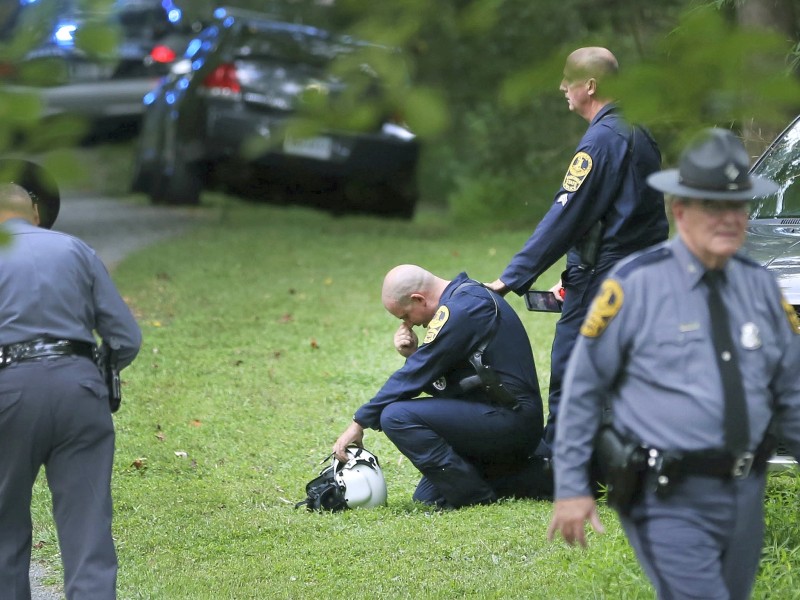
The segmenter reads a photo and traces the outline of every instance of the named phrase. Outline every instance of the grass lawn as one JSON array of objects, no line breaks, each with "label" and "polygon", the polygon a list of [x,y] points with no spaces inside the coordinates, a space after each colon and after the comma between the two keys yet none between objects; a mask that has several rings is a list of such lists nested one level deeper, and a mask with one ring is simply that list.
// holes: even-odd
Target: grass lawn
[{"label": "grass lawn", "polygon": [[[117,446],[114,478],[115,532],[120,561],[119,592],[120,599],[205,599],[432,598],[630,599],[654,597],[611,511],[600,507],[607,534],[590,536],[590,549],[583,551],[544,541],[551,504],[531,501],[513,501],[437,514],[409,501],[419,475],[380,432],[367,431],[365,446],[380,457],[390,491],[388,507],[323,515],[293,508],[357,406],[367,401],[402,360],[391,345],[397,322],[380,305],[380,289],[384,272],[398,263],[417,263],[448,279],[463,270],[483,282],[495,279],[529,233],[454,229],[441,213],[422,211],[412,223],[358,217],[336,218],[309,210],[241,204],[211,195],[220,217],[183,238],[144,251],[120,265],[113,275],[143,328],[145,342],[138,360],[123,373],[123,404],[116,416]],[[773,477],[767,498],[768,534],[755,598],[800,598],[800,537],[797,477]],[[34,501],[34,558],[58,567],[58,551],[48,495],[40,477]],[[510,301],[519,310],[532,341],[542,389],[546,395],[554,316],[527,312],[516,295]],[[556,267],[539,281],[546,289],[559,277]]]}]

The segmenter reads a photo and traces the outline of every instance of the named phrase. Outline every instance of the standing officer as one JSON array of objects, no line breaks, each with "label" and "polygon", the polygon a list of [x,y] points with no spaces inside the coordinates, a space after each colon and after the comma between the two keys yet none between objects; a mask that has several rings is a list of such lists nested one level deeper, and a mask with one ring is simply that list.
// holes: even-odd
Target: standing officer
[{"label": "standing officer", "polygon": [[647,187],[646,177],[660,168],[660,153],[653,139],[643,130],[626,124],[606,90],[608,83],[618,71],[618,61],[608,49],[596,47],[576,49],[567,59],[560,89],[565,95],[570,109],[591,123],[578,147],[551,207],[524,246],[514,257],[501,276],[488,286],[503,295],[510,290],[521,295],[566,252],[566,268],[553,292],[558,292],[562,286],[565,296],[552,347],[549,395],[549,415],[542,446],[537,453],[546,457],[550,455],[566,363],[589,305],[606,273],[621,257],[667,239],[668,225],[661,193]]},{"label": "standing officer", "polygon": [[555,449],[556,501],[548,538],[559,530],[567,542],[585,544],[584,526],[586,519],[601,531],[587,471],[605,400],[609,400],[613,421],[597,440],[600,454],[609,436],[615,441],[607,465],[617,475],[609,477],[609,503],[614,505],[638,559],[661,598],[748,598],[755,577],[762,543],[765,464],[772,451],[769,428],[771,420],[796,458],[800,453],[800,322],[768,271],[739,254],[747,225],[749,200],[772,193],[778,188],[771,181],[748,175],[748,156],[740,140],[727,130],[710,129],[684,152],[679,167],[650,176],[649,184],[676,197],[672,206],[678,236],[619,264],[606,279],[583,325],[567,370],[564,401],[558,424]]},{"label": "standing officer", "polygon": [[55,219],[59,203],[58,189],[44,170],[34,164],[7,160],[0,162],[3,178],[21,183],[0,183],[0,328],[0,535],[0,596],[5,600],[29,600],[30,593],[29,571],[32,533],[30,508],[33,485],[42,464],[45,468],[63,563],[65,595],[70,600],[107,600],[115,598],[117,562],[111,529],[112,509],[110,486],[114,447],[114,433],[108,390],[93,357],[96,331],[105,343],[118,352],[118,368],[126,367],[135,357],[141,344],[141,332],[98,257],[86,244],[68,235],[48,230]]},{"label": "standing officer", "polygon": [[[346,460],[346,448],[353,443],[361,447],[365,427],[381,430],[424,475],[412,498],[423,503],[449,508],[494,502],[499,496],[535,496],[534,481],[522,476],[515,479],[541,437],[543,411],[533,357],[526,331],[513,308],[499,296],[463,273],[448,282],[415,265],[400,265],[385,276],[382,293],[383,305],[402,322],[394,337],[395,348],[407,359],[403,367],[394,373],[375,396],[356,411],[353,421],[332,447],[339,460]],[[412,328],[419,325],[429,328],[421,346]],[[418,397],[424,390],[434,397]]]}]

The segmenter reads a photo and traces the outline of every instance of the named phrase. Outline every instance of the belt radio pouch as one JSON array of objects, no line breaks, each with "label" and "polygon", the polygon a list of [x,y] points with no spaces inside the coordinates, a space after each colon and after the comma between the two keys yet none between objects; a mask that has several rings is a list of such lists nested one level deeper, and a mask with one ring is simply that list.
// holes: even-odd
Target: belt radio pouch
[{"label": "belt radio pouch", "polygon": [[607,504],[621,514],[627,514],[635,501],[639,498],[644,486],[644,480],[647,464],[646,450],[641,446],[624,438],[614,429],[610,423],[603,423],[595,439],[595,452],[606,483]]},{"label": "belt radio pouch", "polygon": [[109,403],[111,412],[117,412],[121,404],[121,383],[118,365],[118,360],[117,351],[113,349],[107,344],[103,343],[97,350],[97,354],[96,361],[108,389]]}]

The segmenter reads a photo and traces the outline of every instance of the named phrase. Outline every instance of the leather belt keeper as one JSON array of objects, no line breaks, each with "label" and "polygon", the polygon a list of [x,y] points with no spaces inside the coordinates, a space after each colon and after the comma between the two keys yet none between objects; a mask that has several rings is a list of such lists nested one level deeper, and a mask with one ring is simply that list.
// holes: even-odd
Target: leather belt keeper
[{"label": "leather belt keeper", "polygon": [[12,363],[53,356],[68,356],[75,355],[95,360],[95,347],[92,343],[78,341],[43,338],[38,338],[29,341],[6,345],[0,347],[0,367],[6,366]]},{"label": "leather belt keeper", "polygon": [[769,452],[763,451],[760,446],[755,453],[745,453],[735,457],[728,452],[717,450],[687,452],[671,456],[669,452],[664,453],[665,471],[669,471],[680,476],[691,475],[724,478],[746,478],[752,470],[759,472],[764,468],[769,457]]}]

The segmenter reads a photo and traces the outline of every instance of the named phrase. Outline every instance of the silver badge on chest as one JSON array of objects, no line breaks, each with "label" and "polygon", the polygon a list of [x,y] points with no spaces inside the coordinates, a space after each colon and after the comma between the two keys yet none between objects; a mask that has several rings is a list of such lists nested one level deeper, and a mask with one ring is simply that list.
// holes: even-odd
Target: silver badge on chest
[{"label": "silver badge on chest", "polygon": [[758,328],[755,323],[749,322],[743,324],[741,328],[740,343],[743,348],[748,350],[752,350],[760,348],[762,344]]}]

